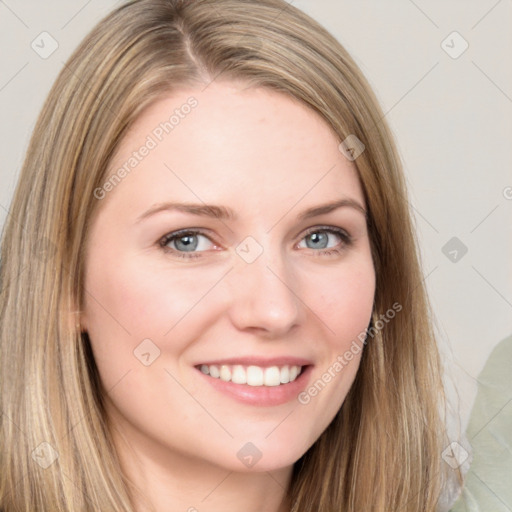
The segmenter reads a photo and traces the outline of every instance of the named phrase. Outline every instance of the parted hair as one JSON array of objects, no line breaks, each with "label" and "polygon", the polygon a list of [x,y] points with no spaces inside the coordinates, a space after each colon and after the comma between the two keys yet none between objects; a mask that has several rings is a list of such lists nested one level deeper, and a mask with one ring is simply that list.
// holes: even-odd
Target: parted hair
[{"label": "parted hair", "polygon": [[[283,0],[133,0],[124,3],[96,25],[64,65],[43,107],[33,133],[3,233],[1,248],[0,357],[0,509],[4,512],[134,511],[130,485],[122,472],[105,416],[101,388],[88,337],[73,320],[73,312],[81,309],[84,299],[84,260],[90,227],[99,203],[94,191],[106,181],[113,156],[128,129],[149,105],[181,87],[204,86],[215,80],[242,80],[250,87],[265,87],[297,99],[319,114],[341,141],[354,134],[366,147],[354,162],[367,203],[369,235],[376,276],[373,318],[377,322],[394,303],[403,309],[366,343],[357,376],[339,412],[314,445],[295,463],[288,495],[294,512],[435,512],[443,482],[441,454],[444,441],[444,408],[439,361],[399,156],[383,113],[367,81],[342,45],[314,20]],[[44,469],[37,457],[53,462]]]}]

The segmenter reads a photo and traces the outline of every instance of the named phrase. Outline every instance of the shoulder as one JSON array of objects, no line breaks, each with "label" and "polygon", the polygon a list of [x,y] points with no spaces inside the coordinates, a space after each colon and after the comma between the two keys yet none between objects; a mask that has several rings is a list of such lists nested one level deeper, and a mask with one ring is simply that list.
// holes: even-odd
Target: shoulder
[{"label": "shoulder", "polygon": [[467,431],[467,436],[473,448],[473,462],[466,478],[463,495],[451,512],[509,512],[512,508],[512,486],[510,486],[510,475],[512,475],[512,336],[509,336],[498,344],[491,354],[478,378],[478,391]]}]

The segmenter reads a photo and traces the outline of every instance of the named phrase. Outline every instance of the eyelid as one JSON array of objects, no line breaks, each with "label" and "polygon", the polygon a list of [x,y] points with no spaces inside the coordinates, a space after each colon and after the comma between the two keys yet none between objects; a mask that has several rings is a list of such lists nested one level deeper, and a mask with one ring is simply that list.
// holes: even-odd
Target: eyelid
[{"label": "eyelid", "polygon": [[340,227],[328,225],[316,225],[308,228],[304,231],[301,239],[310,234],[319,231],[326,231],[334,233],[345,236],[350,238],[351,236],[346,229]]},{"label": "eyelid", "polygon": [[199,234],[205,236],[211,240],[211,235],[207,232],[209,231],[202,228],[182,228],[168,233],[163,236],[161,240],[174,238],[185,235],[190,234]]}]

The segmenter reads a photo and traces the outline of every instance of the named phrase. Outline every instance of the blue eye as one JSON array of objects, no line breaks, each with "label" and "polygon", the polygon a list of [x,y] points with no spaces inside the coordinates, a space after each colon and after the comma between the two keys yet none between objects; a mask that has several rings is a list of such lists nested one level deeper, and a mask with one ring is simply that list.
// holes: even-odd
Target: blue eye
[{"label": "blue eye", "polygon": [[213,242],[205,235],[198,231],[188,230],[183,230],[177,232],[171,233],[165,236],[160,243],[163,248],[171,251],[182,257],[195,257],[194,253],[208,250],[214,247]]},{"label": "blue eye", "polygon": [[298,245],[301,248],[313,249],[317,252],[324,254],[338,253],[351,243],[351,239],[350,235],[340,228],[328,227],[314,227],[308,232]]},{"label": "blue eye", "polygon": [[[174,256],[185,258],[198,258],[202,256],[202,252],[214,249],[218,249],[218,246],[206,235],[200,231],[191,229],[183,229],[166,235],[158,242],[163,250]],[[352,239],[346,231],[340,228],[332,227],[320,227],[316,226],[309,230],[296,247],[303,249],[312,249],[315,256],[332,255],[339,254],[352,243]]]}]

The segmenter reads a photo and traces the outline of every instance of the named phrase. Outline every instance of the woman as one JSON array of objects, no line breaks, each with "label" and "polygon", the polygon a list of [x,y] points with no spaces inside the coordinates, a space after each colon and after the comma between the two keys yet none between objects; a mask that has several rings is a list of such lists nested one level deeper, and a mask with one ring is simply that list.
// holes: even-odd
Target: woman
[{"label": "woman", "polygon": [[136,0],[124,4],[99,24],[70,58],[50,93],[33,134],[2,242],[1,406],[2,469],[0,503],[3,510],[248,511],[434,511],[439,507],[444,467],[440,458],[444,446],[439,363],[411,226],[401,168],[389,130],[369,86],[345,50],[322,27],[284,1],[205,1]]}]

